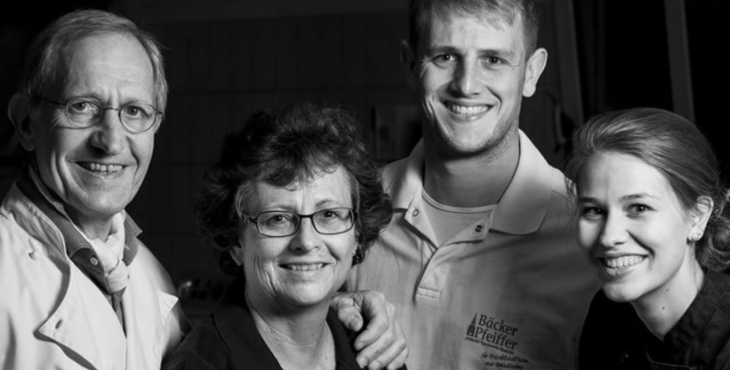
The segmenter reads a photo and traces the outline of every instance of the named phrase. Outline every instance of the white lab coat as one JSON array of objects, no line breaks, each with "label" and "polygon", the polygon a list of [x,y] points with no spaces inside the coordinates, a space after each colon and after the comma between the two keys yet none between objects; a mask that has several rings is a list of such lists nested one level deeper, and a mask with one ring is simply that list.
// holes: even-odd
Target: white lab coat
[{"label": "white lab coat", "polygon": [[[130,279],[122,299],[126,336],[115,313],[108,300],[94,284],[67,256],[62,233],[14,184],[0,207],[0,369],[32,370],[37,369],[126,369],[134,370],[159,369],[163,356],[177,345],[181,338],[184,319],[179,307],[172,283],[166,271],[146,247],[140,241],[137,254],[129,267]],[[127,222],[134,222],[127,216]]]}]

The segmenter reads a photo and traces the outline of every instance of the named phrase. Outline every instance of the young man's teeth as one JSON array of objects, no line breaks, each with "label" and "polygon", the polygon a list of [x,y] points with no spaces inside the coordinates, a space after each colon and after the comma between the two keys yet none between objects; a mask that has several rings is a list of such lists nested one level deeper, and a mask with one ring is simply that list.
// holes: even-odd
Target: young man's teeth
[{"label": "young man's teeth", "polygon": [[467,115],[472,115],[481,113],[486,111],[487,107],[482,105],[476,106],[464,106],[453,104],[447,104],[449,110],[456,114]]},{"label": "young man's teeth", "polygon": [[114,173],[119,171],[123,168],[122,167],[121,165],[107,165],[95,163],[83,163],[82,166],[87,169],[91,171],[97,172]]},{"label": "young man's teeth", "polygon": [[320,263],[321,264],[308,264],[304,265],[300,264],[293,264],[287,265],[288,268],[295,271],[312,271],[321,269],[324,265]]},{"label": "young man's teeth", "polygon": [[645,258],[640,256],[621,256],[623,257],[611,258],[603,258],[604,263],[607,267],[612,268],[618,268],[629,267],[638,264]]}]

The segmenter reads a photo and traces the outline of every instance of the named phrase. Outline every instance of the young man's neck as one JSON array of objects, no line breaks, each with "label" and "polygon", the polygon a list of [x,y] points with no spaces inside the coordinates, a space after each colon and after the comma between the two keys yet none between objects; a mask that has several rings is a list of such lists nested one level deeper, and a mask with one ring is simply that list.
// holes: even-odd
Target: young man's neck
[{"label": "young man's neck", "polygon": [[424,189],[433,199],[442,204],[457,207],[477,207],[490,205],[498,203],[511,181],[518,165],[520,153],[519,135],[516,133],[513,139],[507,139],[504,145],[493,150],[469,157],[451,158],[444,158],[435,150],[431,150],[428,142],[424,142]]}]

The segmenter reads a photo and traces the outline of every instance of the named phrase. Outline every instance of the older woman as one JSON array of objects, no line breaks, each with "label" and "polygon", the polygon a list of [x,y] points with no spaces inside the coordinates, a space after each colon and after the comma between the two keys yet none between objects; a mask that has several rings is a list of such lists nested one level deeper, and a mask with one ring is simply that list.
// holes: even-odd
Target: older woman
[{"label": "older woman", "polygon": [[581,338],[580,369],[730,369],[730,277],[722,273],[730,263],[730,224],[727,207],[727,191],[720,183],[717,160],[708,142],[694,125],[678,115],[662,110],[645,108],[609,113],[596,117],[580,129],[576,148],[567,170],[577,190],[579,218],[579,242],[589,254],[603,282],[603,289],[593,299]]},{"label": "older woman", "polygon": [[258,112],[249,119],[241,131],[226,137],[220,162],[207,173],[203,196],[197,207],[202,230],[226,253],[228,264],[240,278],[233,283],[223,306],[189,335],[168,364],[168,369],[360,369],[351,350],[347,332],[329,309],[331,298],[343,284],[352,265],[361,261],[381,230],[388,224],[392,213],[391,205],[382,190],[377,167],[360,136],[358,123],[348,114],[338,109],[322,109],[306,104],[287,106],[278,110]]}]

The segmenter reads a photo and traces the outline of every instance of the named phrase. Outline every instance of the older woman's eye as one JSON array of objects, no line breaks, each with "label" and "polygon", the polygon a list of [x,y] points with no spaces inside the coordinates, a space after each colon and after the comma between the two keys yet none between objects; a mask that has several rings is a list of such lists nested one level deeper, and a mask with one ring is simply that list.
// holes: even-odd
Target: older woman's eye
[{"label": "older woman's eye", "polygon": [[280,227],[285,226],[291,224],[293,219],[292,215],[285,213],[271,213],[273,214],[268,214],[263,217],[261,221],[265,226],[270,227]]},{"label": "older woman's eye", "polygon": [[334,218],[338,217],[338,214],[332,210],[325,210],[320,213],[320,218],[324,218],[326,219],[330,218]]}]

